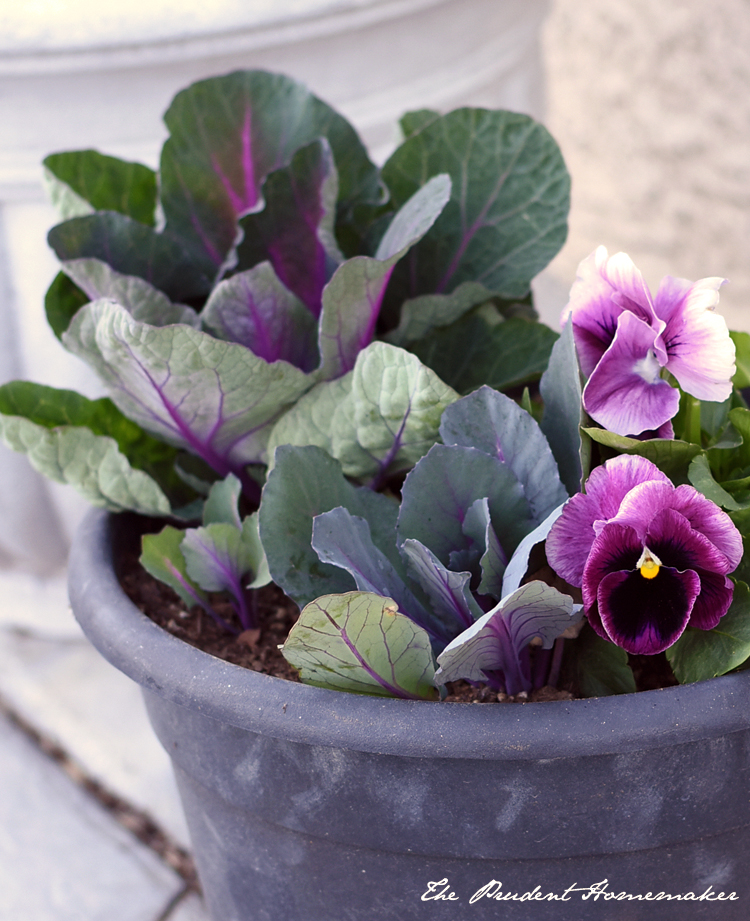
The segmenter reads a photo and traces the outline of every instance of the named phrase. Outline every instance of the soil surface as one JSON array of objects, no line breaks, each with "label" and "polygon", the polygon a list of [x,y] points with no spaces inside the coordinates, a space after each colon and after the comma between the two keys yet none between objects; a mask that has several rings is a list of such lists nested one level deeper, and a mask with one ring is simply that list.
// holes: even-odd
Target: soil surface
[{"label": "soil surface", "polygon": [[[257,626],[255,630],[243,630],[231,604],[221,595],[210,596],[213,609],[237,632],[230,634],[197,605],[189,609],[171,588],[150,575],[139,563],[141,533],[153,523],[135,519],[142,527],[118,543],[118,573],[123,590],[138,608],[161,627],[182,640],[212,655],[236,665],[299,683],[298,673],[284,658],[279,649],[299,615],[299,607],[273,583],[248,594]],[[475,686],[463,680],[447,684],[448,693],[442,702],[503,703],[519,703],[577,699],[575,686],[557,688],[548,686],[510,696],[486,686]],[[643,656],[630,658],[639,691],[669,686],[677,683],[665,658]]]}]

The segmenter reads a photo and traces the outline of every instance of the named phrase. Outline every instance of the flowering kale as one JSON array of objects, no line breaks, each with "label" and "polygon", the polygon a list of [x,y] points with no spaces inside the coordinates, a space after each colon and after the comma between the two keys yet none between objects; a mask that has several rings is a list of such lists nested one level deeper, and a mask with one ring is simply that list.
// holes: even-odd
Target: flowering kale
[{"label": "flowering kale", "polygon": [[[400,617],[407,621],[396,635],[409,635],[409,657],[402,659],[421,681],[434,652],[441,667],[431,687],[461,678],[485,682],[512,695],[545,684],[552,656],[540,653],[532,670],[529,644],[548,650],[580,617],[574,599],[539,581],[522,586],[533,547],[543,541],[566,495],[550,445],[532,416],[503,394],[486,387],[451,403],[442,411],[439,433],[442,440],[419,459],[402,484],[400,505],[387,496],[351,487],[332,458],[315,446],[278,446],[274,466],[265,486],[259,515],[261,534],[274,580],[305,609],[284,647],[284,654],[308,682],[352,690],[371,686],[366,673],[374,655],[383,662],[396,660],[381,648]],[[356,589],[371,600],[353,605],[341,601]],[[401,683],[389,679],[366,693],[380,693]],[[321,632],[332,632],[337,642],[321,647]]]},{"label": "flowering kale", "polygon": [[242,519],[239,511],[241,483],[232,473],[227,478],[214,484],[204,505],[202,527],[182,529],[167,526],[158,534],[146,534],[143,538],[143,551],[140,561],[147,571],[174,589],[188,607],[198,604],[223,628],[231,632],[238,632],[222,618],[212,606],[206,592],[227,592],[243,629],[255,628],[253,605],[248,603],[248,591],[269,583],[270,576],[258,532],[257,513]]},{"label": "flowering kale", "polygon": [[731,392],[735,350],[724,320],[714,312],[723,278],[708,278],[692,283],[666,275],[653,298],[637,268],[623,252],[610,257],[602,246],[581,263],[565,313],[572,316],[576,345],[583,373],[589,378],[583,393],[584,407],[591,417],[604,427],[620,435],[636,435],[653,430],[663,437],[673,437],[670,421],[679,407],[679,392],[661,377],[663,368],[672,374],[684,391],[700,399],[719,402],[727,399]]},{"label": "flowering kale", "polygon": [[546,545],[547,559],[555,571],[571,585],[582,586],[585,613],[595,632],[633,654],[656,654],[672,646],[688,626],[710,631],[728,611],[733,595],[733,585],[727,575],[738,566],[742,555],[742,538],[727,514],[687,484],[676,487],[654,464],[642,457],[622,455],[595,469],[588,480],[587,491],[571,498],[551,530]]},{"label": "flowering kale", "polygon": [[[371,160],[351,124],[302,85],[284,76],[258,71],[242,71],[198,82],[177,94],[164,117],[168,131],[157,172],[88,150],[52,154],[43,163],[53,199],[65,218],[47,237],[62,266],[46,297],[47,319],[64,346],[93,368],[111,399],[92,401],[49,387],[6,385],[0,388],[0,436],[45,475],[73,486],[96,506],[163,516],[198,517],[211,482],[236,475],[248,504],[257,506],[265,466],[273,456],[268,439],[280,418],[279,440],[305,445],[320,421],[318,393],[346,405],[325,438],[352,448],[357,475],[385,476],[394,465],[405,470],[436,441],[436,428],[417,406],[404,432],[384,430],[383,419],[403,418],[401,374],[409,358],[449,326],[449,348],[440,350],[442,394],[462,390],[448,377],[468,361],[482,380],[499,375],[504,387],[535,379],[543,370],[556,334],[530,317],[529,284],[565,241],[569,180],[559,149],[545,128],[523,114],[470,108],[404,120],[407,136],[381,170]],[[468,356],[466,338],[480,324],[479,342],[492,344],[482,360]],[[383,373],[366,375],[367,392],[361,393],[361,357],[373,359]],[[512,368],[497,368],[497,354],[513,354]],[[375,423],[365,417],[376,404]],[[352,426],[362,441],[352,444]]]}]

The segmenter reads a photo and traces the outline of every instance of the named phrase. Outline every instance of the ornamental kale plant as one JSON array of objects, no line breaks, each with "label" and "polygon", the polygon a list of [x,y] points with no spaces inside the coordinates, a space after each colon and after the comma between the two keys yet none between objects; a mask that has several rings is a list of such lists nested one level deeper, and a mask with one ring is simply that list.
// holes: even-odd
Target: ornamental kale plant
[{"label": "ornamental kale plant", "polygon": [[[259,514],[260,532],[273,579],[304,608],[282,651],[307,682],[337,689],[407,697],[437,697],[439,687],[458,678],[482,682],[513,695],[555,680],[561,662],[551,652],[556,640],[576,627],[581,606],[571,596],[537,578],[522,585],[534,549],[542,542],[568,494],[548,440],[534,418],[511,399],[486,386],[465,397],[452,399],[441,414],[439,439],[409,471],[400,490],[400,498],[350,484],[339,461],[317,446],[279,445],[264,491]],[[562,350],[552,363],[552,374],[565,354]]]},{"label": "ornamental kale plant", "polygon": [[[26,453],[40,472],[74,487],[100,508],[196,520],[212,484],[231,475],[241,482],[245,512],[257,507],[275,425],[291,413],[282,437],[303,444],[314,422],[299,405],[323,383],[337,382],[342,395],[360,358],[367,361],[367,399],[384,406],[409,354],[417,355],[441,374],[443,390],[473,390],[465,366],[500,389],[539,379],[557,335],[535,320],[529,294],[531,280],[559,249],[565,237],[570,183],[558,147],[545,129],[524,115],[480,109],[410,113],[402,121],[405,139],[381,169],[375,167],[349,122],[299,84],[283,76],[248,70],[202,81],[177,94],[164,117],[169,133],[157,172],[89,150],[53,154],[44,161],[51,194],[65,218],[47,238],[62,266],[46,297],[47,318],[63,345],[95,370],[109,396],[91,401],[71,392],[17,381],[0,388],[0,432],[8,445]],[[366,453],[380,481],[412,463],[438,438],[428,395],[401,435],[381,452],[365,436],[353,453]],[[347,441],[351,418],[346,417],[330,438]],[[400,417],[400,405],[384,411]]]},{"label": "ornamental kale plant", "polygon": [[265,585],[271,581],[258,532],[257,512],[242,519],[239,507],[241,488],[239,479],[230,473],[224,481],[219,481],[212,486],[203,508],[202,527],[184,529],[167,526],[158,534],[143,535],[141,562],[147,571],[174,589],[189,609],[196,603],[225,630],[233,634],[239,632],[215,610],[208,593],[226,592],[232,598],[232,605],[244,630],[254,629],[255,625],[254,603],[255,597],[251,590]]}]

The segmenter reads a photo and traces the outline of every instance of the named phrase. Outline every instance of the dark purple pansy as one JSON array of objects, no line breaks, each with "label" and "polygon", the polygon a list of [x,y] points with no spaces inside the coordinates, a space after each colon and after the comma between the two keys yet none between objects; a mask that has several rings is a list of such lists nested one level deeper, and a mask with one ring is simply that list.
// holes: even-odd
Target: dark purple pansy
[{"label": "dark purple pansy", "polygon": [[563,317],[571,316],[578,355],[583,373],[588,377],[583,396],[584,408],[595,421],[619,435],[638,435],[655,431],[659,437],[671,437],[667,425],[679,407],[679,392],[662,378],[662,368],[671,373],[684,391],[700,399],[721,402],[729,397],[736,353],[724,319],[714,311],[719,299],[718,290],[726,279],[711,277],[693,283],[666,275],[654,297],[628,255],[620,252],[610,257],[602,245],[581,263]]},{"label": "dark purple pansy", "polygon": [[585,613],[595,632],[633,654],[655,654],[665,650],[679,638],[687,626],[708,630],[714,628],[732,603],[733,584],[727,575],[737,567],[742,555],[742,538],[727,514],[689,485],[675,486],[654,464],[642,457],[622,455],[593,470],[584,492],[571,497],[547,537],[546,550],[550,566],[569,583],[582,588]]}]

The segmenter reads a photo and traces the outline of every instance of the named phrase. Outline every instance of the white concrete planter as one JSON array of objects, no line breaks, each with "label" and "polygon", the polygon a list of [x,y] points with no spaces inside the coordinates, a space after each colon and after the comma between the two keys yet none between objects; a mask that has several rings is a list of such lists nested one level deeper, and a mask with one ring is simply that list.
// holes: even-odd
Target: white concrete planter
[{"label": "white concrete planter", "polygon": [[[174,94],[196,79],[241,68],[263,68],[297,77],[356,125],[376,162],[385,159],[397,138],[396,121],[405,110],[426,107],[446,111],[464,104],[506,108],[543,116],[543,83],[538,36],[550,0],[290,0],[282,5],[275,0],[225,0],[210,5],[173,0],[103,4],[90,0],[80,0],[75,4],[17,4],[0,14],[0,310],[5,343],[0,350],[0,382],[18,377],[98,395],[98,386],[79,363],[65,353],[45,324],[43,294],[58,268],[45,243],[46,231],[57,219],[44,197],[40,162],[49,152],[89,147],[154,166],[166,133],[160,117]],[[81,507],[75,498],[42,484],[21,459],[1,448],[0,482],[14,482],[14,490],[0,489],[0,564],[16,561],[42,572],[61,563]]]}]

